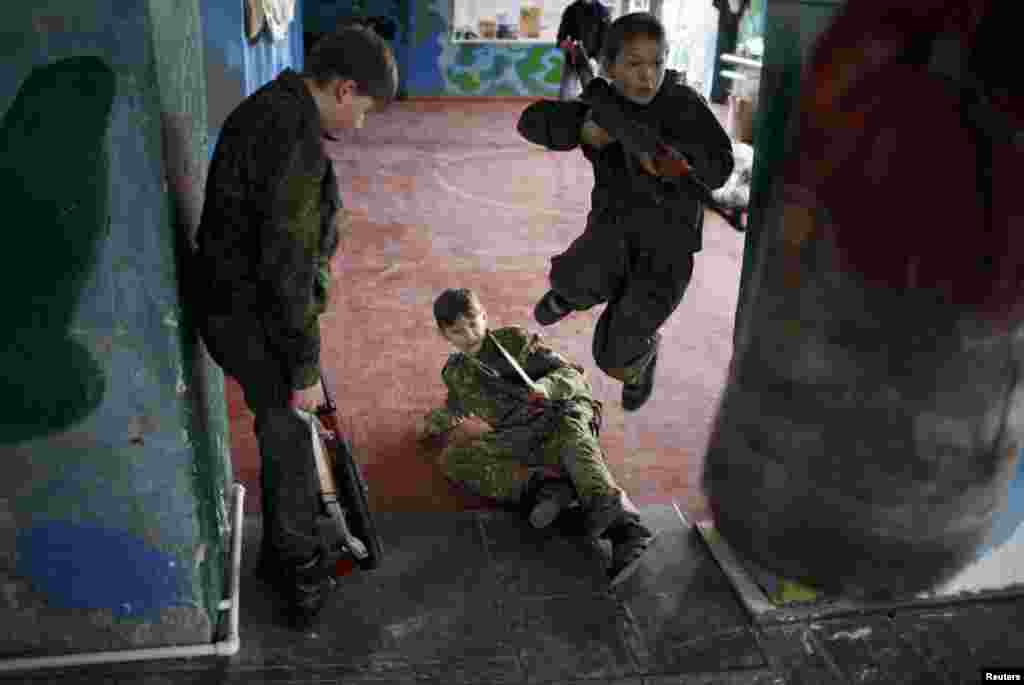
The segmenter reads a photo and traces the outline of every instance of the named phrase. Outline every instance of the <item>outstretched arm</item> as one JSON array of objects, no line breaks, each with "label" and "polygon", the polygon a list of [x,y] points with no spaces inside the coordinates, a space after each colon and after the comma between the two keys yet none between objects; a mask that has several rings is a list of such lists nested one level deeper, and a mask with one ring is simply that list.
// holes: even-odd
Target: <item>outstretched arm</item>
[{"label": "outstretched arm", "polygon": [[580,135],[587,109],[586,105],[579,102],[564,102],[548,100],[542,100],[532,104],[521,114],[517,127],[518,132],[528,141],[554,151],[569,151],[575,149],[581,142]]}]

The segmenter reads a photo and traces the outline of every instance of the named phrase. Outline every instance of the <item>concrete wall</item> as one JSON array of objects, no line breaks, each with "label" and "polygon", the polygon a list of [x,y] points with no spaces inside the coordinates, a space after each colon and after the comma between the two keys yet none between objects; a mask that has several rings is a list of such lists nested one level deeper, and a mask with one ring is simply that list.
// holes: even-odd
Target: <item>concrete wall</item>
[{"label": "concrete wall", "polygon": [[245,97],[276,77],[280,72],[289,67],[299,71],[303,68],[303,16],[305,0],[296,0],[295,18],[289,27],[287,39],[272,41],[266,28],[255,41],[249,41],[245,34],[243,0],[203,0],[201,4],[202,18],[203,47],[207,85],[209,140],[208,153],[211,157],[221,128],[228,115]]},{"label": "concrete wall", "polygon": [[[0,449],[5,474],[0,484],[0,654],[27,656],[211,641],[219,615],[215,605],[223,595],[227,525],[224,494],[229,478],[222,378],[203,355],[178,292],[178,257],[184,231],[195,218],[205,162],[206,94],[202,76],[198,0],[50,0],[44,3],[9,3],[0,32],[6,56],[0,64],[0,112],[5,113],[3,143],[8,180],[0,190],[10,221],[0,274],[15,305],[0,340],[3,414]],[[18,91],[35,70],[67,57],[93,56],[92,67],[55,84],[35,84],[35,113],[8,117]]]}]

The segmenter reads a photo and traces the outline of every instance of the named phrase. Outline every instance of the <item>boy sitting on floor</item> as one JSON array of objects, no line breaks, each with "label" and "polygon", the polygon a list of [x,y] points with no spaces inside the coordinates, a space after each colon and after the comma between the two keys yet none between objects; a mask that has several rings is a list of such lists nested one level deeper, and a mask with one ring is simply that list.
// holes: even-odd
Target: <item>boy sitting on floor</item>
[{"label": "boy sitting on floor", "polygon": [[[476,294],[467,289],[445,290],[434,303],[435,320],[442,336],[456,349],[441,372],[448,391],[446,408],[433,410],[419,421],[416,434],[421,439],[444,434],[472,414],[494,428],[466,445],[448,445],[442,454],[441,465],[447,477],[479,495],[505,503],[531,501],[530,523],[537,528],[547,527],[577,497],[585,515],[587,533],[611,540],[614,555],[608,573],[612,586],[621,582],[631,574],[653,537],[624,491],[615,482],[606,465],[598,439],[602,404],[594,399],[581,367],[570,363],[521,326],[488,330],[486,313]],[[550,478],[552,470],[568,473],[568,480]]]}]

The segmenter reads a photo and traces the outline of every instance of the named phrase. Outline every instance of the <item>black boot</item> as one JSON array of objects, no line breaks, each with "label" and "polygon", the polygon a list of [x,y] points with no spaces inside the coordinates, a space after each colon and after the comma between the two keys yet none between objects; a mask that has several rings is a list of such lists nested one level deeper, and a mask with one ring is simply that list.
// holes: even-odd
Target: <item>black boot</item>
[{"label": "black boot", "polygon": [[334,573],[337,558],[333,557],[321,552],[308,561],[296,564],[284,561],[271,552],[266,552],[261,557],[256,573],[273,586],[284,601],[284,617],[290,626],[299,630],[308,630],[313,624],[332,592],[338,585]]},{"label": "black boot", "polygon": [[611,527],[622,524],[627,521],[640,521],[639,514],[623,492],[619,492],[612,494],[594,496],[586,510],[586,526],[587,534],[596,538],[604,536]]},{"label": "black boot", "polygon": [[554,522],[562,512],[572,504],[576,497],[572,484],[567,480],[548,480],[541,484],[537,490],[533,506],[529,515],[529,523],[536,529],[546,528]]},{"label": "black boot", "polygon": [[335,559],[326,560],[319,555],[308,562],[292,568],[287,589],[285,615],[291,626],[299,630],[309,630],[326,603],[332,591],[337,588],[338,583],[334,575]]},{"label": "black boot", "polygon": [[622,396],[622,404],[624,409],[628,411],[637,411],[650,397],[653,390],[657,358],[658,353],[656,349],[643,371],[639,380],[635,383],[627,383],[623,385]]},{"label": "black boot", "polygon": [[629,578],[639,566],[643,556],[657,535],[637,520],[628,519],[614,525],[608,529],[605,536],[612,542],[613,551],[611,564],[606,571],[610,586],[614,587]]}]

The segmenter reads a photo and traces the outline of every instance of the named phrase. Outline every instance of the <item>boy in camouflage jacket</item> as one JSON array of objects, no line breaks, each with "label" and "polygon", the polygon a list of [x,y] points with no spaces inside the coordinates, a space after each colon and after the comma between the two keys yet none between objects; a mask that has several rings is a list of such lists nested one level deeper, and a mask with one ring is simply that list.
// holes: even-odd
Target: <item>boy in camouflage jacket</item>
[{"label": "boy in camouflage jacket", "polygon": [[[641,522],[638,512],[608,470],[598,438],[602,405],[595,399],[581,367],[571,363],[522,327],[505,327],[488,331],[486,312],[474,292],[464,289],[443,291],[433,306],[440,334],[457,350],[442,369],[442,378],[448,390],[446,406],[432,411],[421,420],[416,432],[422,438],[444,434],[472,415],[489,424],[493,428],[468,444],[449,444],[442,453],[441,464],[447,477],[480,495],[504,502],[516,502],[528,497],[533,503],[530,520],[535,527],[547,527],[576,496],[585,513],[589,535],[608,538],[613,544],[613,560],[608,572],[613,585],[629,576],[654,536]],[[556,474],[568,474],[568,478],[550,478]]]},{"label": "boy in camouflage jacket", "polygon": [[390,102],[397,89],[397,72],[391,51],[382,38],[365,29],[349,28],[322,38],[312,49],[304,75],[288,68],[241,103],[226,119],[211,162],[189,288],[199,311],[199,329],[212,358],[240,384],[253,415],[261,458],[263,537],[261,568],[288,602],[288,615],[303,628],[319,611],[333,580],[332,546],[317,531],[317,477],[309,426],[295,410],[313,411],[321,402],[319,316],[326,310],[330,279],[329,263],[346,223],[333,165],[322,149],[322,140],[341,130],[361,127],[367,111]]}]

